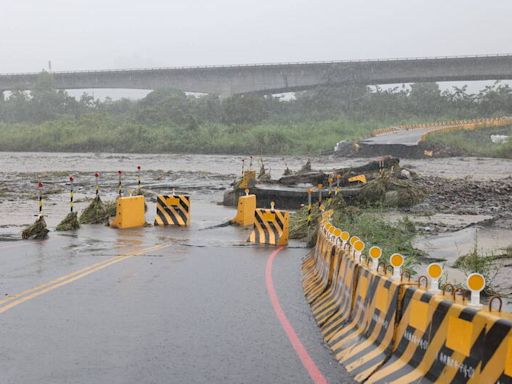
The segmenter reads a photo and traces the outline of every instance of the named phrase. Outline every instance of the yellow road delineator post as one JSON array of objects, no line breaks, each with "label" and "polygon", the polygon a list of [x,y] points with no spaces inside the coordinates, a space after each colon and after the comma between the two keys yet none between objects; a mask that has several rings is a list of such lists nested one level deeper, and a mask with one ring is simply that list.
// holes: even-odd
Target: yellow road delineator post
[{"label": "yellow road delineator post", "polygon": [[429,278],[429,292],[436,294],[437,293],[441,292],[439,288],[439,280],[443,274],[443,270],[442,266],[438,263],[431,263],[427,268],[427,274]]},{"label": "yellow road delineator post", "polygon": [[154,224],[160,226],[176,225],[177,226],[188,226],[191,220],[190,213],[191,204],[189,195],[183,194],[177,194],[173,193],[172,195],[157,195],[157,201],[156,214]]},{"label": "yellow road delineator post", "polygon": [[120,169],[118,172],[118,196],[121,197],[122,195],[123,190],[122,183],[122,172]]},{"label": "yellow road delineator post", "polygon": [[49,231],[45,222],[43,212],[43,195],[42,191],[43,187],[43,183],[40,181],[38,181],[37,186],[38,213],[35,215],[37,218],[34,223],[29,226],[22,231],[22,239],[45,239]]},{"label": "yellow road delineator post", "polygon": [[74,178],[71,174],[69,177],[70,190],[69,193],[69,203],[70,211],[68,215],[54,228],[58,231],[66,231],[75,230],[79,228],[80,226],[77,213],[74,210]]},{"label": "yellow road delineator post", "polygon": [[137,186],[139,193],[141,190],[141,178],[140,174],[141,170],[141,166],[139,164],[137,167]]},{"label": "yellow road delineator post", "polygon": [[70,185],[70,213],[73,213],[74,211],[74,177],[72,176],[69,177]]},{"label": "yellow road delineator post", "polygon": [[403,255],[402,255],[398,253],[393,253],[395,254],[392,254],[389,261],[390,261],[390,265],[393,267],[393,271],[392,280],[396,281],[401,280],[401,268],[403,265],[405,260],[404,259]]},{"label": "yellow road delineator post", "polygon": [[101,173],[97,172],[95,174],[95,194],[96,198],[99,198],[99,180],[100,174]]},{"label": "yellow road delineator post", "polygon": [[240,196],[238,200],[237,213],[235,217],[231,222],[238,225],[243,226],[254,225],[256,206],[256,195],[252,194],[249,194],[249,189],[245,189],[245,196]]},{"label": "yellow road delineator post", "polygon": [[43,194],[42,196],[43,183],[40,181],[38,181],[37,189],[38,191],[38,215],[36,215],[38,218],[43,216]]},{"label": "yellow road delineator post", "polygon": [[116,215],[110,225],[112,227],[120,229],[143,227],[145,224],[145,201],[144,196],[127,196],[125,197],[119,196],[116,202]]},{"label": "yellow road delineator post", "polygon": [[289,226],[289,212],[275,209],[275,205],[273,201],[271,204],[271,209],[256,209],[255,212],[254,228],[249,237],[248,242],[260,244],[278,245],[279,246],[288,244]]}]

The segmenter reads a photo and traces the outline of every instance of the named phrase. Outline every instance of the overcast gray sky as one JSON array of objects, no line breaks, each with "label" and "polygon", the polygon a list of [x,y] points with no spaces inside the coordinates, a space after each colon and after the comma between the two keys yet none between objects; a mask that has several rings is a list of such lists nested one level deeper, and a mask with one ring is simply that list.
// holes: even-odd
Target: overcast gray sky
[{"label": "overcast gray sky", "polygon": [[0,72],[40,71],[51,59],[54,70],[98,69],[116,68],[324,60],[477,54],[508,53],[512,50],[512,0],[352,0],[182,0],[0,0]]}]

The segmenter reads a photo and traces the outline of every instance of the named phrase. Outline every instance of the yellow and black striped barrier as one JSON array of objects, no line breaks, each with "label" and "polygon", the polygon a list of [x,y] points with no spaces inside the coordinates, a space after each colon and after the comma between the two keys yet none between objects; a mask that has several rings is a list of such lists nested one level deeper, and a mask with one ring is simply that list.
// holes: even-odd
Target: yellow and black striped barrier
[{"label": "yellow and black striped barrier", "polygon": [[180,226],[188,226],[190,223],[190,195],[178,195],[174,194],[172,195],[158,195],[157,198],[156,214],[155,218],[154,225],[163,226],[173,225]]},{"label": "yellow and black striped barrier", "polygon": [[[405,258],[397,253],[390,256],[390,266],[378,261],[381,253],[377,246],[369,247],[368,256],[360,254],[364,251],[364,243],[356,236],[352,236],[329,223],[328,218],[323,218],[318,232],[317,245],[302,264],[304,293],[326,342],[333,351],[337,359],[358,382],[386,384],[447,383],[487,384],[512,382],[512,314],[501,314],[501,298],[499,311],[493,310],[492,305],[495,299],[490,300],[489,309],[484,309],[480,303],[479,293],[485,286],[485,279],[479,274],[469,275],[466,285],[471,293],[471,301],[456,295],[458,291],[452,285],[449,293],[445,292],[450,285],[446,285],[443,291],[437,290],[437,282],[442,269],[433,263],[428,269],[430,280],[425,276],[420,277],[417,283],[402,279],[408,273],[400,273]],[[420,284],[423,280],[427,284],[424,290]]]},{"label": "yellow and black striped barrier", "polygon": [[272,203],[272,209],[256,209],[255,212],[254,228],[249,237],[248,242],[259,244],[277,245],[279,246],[288,244],[289,224],[289,213],[286,211],[278,210],[274,209],[274,203]]}]

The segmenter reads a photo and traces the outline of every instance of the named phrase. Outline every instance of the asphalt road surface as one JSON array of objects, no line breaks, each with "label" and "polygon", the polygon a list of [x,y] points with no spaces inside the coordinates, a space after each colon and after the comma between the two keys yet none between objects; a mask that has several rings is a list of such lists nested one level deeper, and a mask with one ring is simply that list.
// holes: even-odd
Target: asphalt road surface
[{"label": "asphalt road surface", "polygon": [[193,203],[191,228],[148,228],[117,230],[101,226],[84,226],[75,233],[52,233],[46,241],[0,241],[0,384],[110,383],[349,383],[353,382],[323,344],[319,330],[303,297],[300,268],[301,260],[307,251],[299,242],[281,250],[250,246],[245,243],[249,231],[231,226],[213,229],[201,229],[233,216],[234,210],[207,203]]},{"label": "asphalt road surface", "polygon": [[414,146],[418,145],[423,135],[428,132],[438,129],[438,127],[433,127],[429,128],[422,128],[407,130],[404,129],[402,130],[365,139],[361,141],[362,144],[369,145],[399,145]]}]

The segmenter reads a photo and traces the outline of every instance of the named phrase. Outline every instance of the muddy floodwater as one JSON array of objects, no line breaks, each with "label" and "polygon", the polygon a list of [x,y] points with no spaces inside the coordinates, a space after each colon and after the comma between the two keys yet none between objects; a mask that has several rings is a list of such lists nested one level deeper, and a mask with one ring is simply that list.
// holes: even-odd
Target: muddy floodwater
[{"label": "muddy floodwater", "polygon": [[[32,222],[37,211],[36,182],[40,179],[44,184],[45,205],[44,210],[48,224],[51,229],[69,212],[69,175],[75,176],[76,210],[82,210],[94,196],[95,172],[100,172],[100,191],[102,196],[107,199],[116,197],[119,170],[123,172],[123,185],[125,193],[135,189],[137,182],[137,166],[141,166],[141,182],[144,188],[156,192],[185,191],[190,192],[194,201],[217,203],[222,200],[222,194],[241,173],[243,159],[247,170],[251,161],[248,156],[216,155],[134,154],[83,153],[14,153],[2,152],[0,158],[0,238],[6,240],[18,239],[23,226]],[[424,230],[415,241],[416,246],[427,252],[432,258],[445,260],[448,267],[460,256],[467,253],[476,239],[484,251],[494,252],[512,245],[512,235],[511,214],[512,200],[507,204],[507,196],[500,196],[500,205],[492,206],[478,212],[458,212],[446,215],[443,211],[427,217],[408,212],[390,213],[391,220],[398,216],[410,215]],[[491,184],[512,177],[512,160],[481,158],[444,158],[440,159],[403,159],[400,164],[425,178],[434,177],[443,178],[447,184],[462,180],[484,181]],[[265,156],[262,160],[274,179],[280,178],[287,166],[293,170],[298,170],[309,158],[298,156]],[[350,159],[331,156],[310,157],[313,169],[325,170],[362,165],[369,159]],[[512,293],[512,285],[507,277],[508,262],[504,262],[497,280],[504,293]],[[450,271],[450,278],[461,281],[464,277],[455,271]],[[253,169],[259,170],[261,157],[253,157]],[[492,221],[497,217],[501,218],[498,226]],[[501,195],[498,188],[496,194]]]},{"label": "muddy floodwater", "polygon": [[[0,174],[3,178],[10,174],[30,174],[34,176],[55,172],[82,172],[109,171],[114,172],[119,170],[134,171],[137,165],[142,166],[143,170],[157,170],[189,173],[204,172],[229,176],[238,175],[241,170],[242,160],[246,159],[246,166],[249,166],[249,156],[219,155],[167,154],[146,154],[66,153],[0,152],[0,163],[2,167]],[[477,179],[493,179],[507,177],[512,175],[512,160],[504,159],[478,158],[460,158],[421,159],[405,159],[400,162],[402,166],[413,169],[424,175],[432,175],[457,178],[469,177]],[[368,158],[356,159],[352,158],[348,159],[331,156],[314,157],[296,156],[263,156],[264,163],[271,169],[273,178],[279,177],[283,172],[287,164],[291,169],[297,169],[304,164],[307,158],[311,159],[314,168],[326,169],[361,165],[367,162]],[[253,160],[255,167],[259,167],[260,157],[255,156]]]}]

